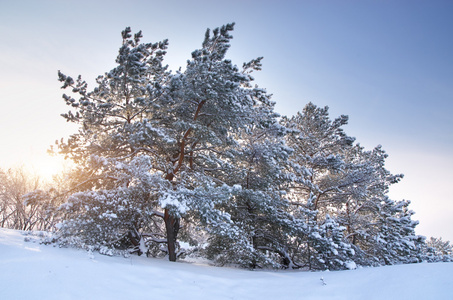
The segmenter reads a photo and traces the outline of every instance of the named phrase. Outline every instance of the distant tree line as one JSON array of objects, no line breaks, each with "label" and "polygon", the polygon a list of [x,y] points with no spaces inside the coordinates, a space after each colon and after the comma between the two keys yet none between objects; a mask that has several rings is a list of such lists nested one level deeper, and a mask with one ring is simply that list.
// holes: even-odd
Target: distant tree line
[{"label": "distant tree line", "polygon": [[57,223],[62,220],[58,216],[57,210],[64,200],[57,191],[64,189],[62,174],[54,176],[52,182],[48,182],[38,175],[31,173],[24,165],[6,170],[0,169],[0,227],[19,230],[54,231]]},{"label": "distant tree line", "polygon": [[356,265],[378,265],[451,259],[451,246],[440,239],[428,240],[415,234],[416,221],[412,220],[414,212],[409,209],[410,201],[395,201],[388,197],[389,186],[400,181],[403,175],[390,173],[384,166],[387,155],[380,145],[367,151],[343,130],[348,121],[347,115],[330,120],[327,108],[309,103],[292,117],[282,117],[274,111],[275,104],[267,92],[253,83],[252,73],[261,70],[261,58],[251,60],[240,68],[226,58],[234,23],[206,32],[201,48],[194,51],[185,68],[172,73],[163,63],[168,41],[141,44],[142,32],[132,35],[129,27],[122,32],[122,43],[116,61],[116,67],[96,79],[96,86],[92,91],[80,76],[76,79],[59,72],[62,88],[70,91],[62,96],[70,110],[62,116],[68,121],[79,125],[79,131],[57,144],[54,150],[74,162],[75,168],[58,178],[51,189],[41,189],[35,181],[14,170],[2,172],[0,226],[24,230],[45,230],[55,232],[56,242],[94,249],[107,253],[123,251],[154,256],[167,256],[172,262],[182,255],[198,255],[209,259],[220,265],[233,264],[248,268],[346,269]]}]

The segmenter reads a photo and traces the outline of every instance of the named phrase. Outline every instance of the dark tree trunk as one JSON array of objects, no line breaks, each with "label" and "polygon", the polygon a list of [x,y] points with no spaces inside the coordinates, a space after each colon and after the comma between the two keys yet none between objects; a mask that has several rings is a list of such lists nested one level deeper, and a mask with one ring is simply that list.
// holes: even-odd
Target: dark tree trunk
[{"label": "dark tree trunk", "polygon": [[164,219],[166,227],[167,239],[167,243],[169,258],[170,261],[176,261],[177,256],[176,255],[176,244],[177,236],[179,229],[179,218],[175,218],[174,216],[170,215],[168,209],[165,209]]},{"label": "dark tree trunk", "polygon": [[[177,256],[176,253],[176,247],[177,235],[180,228],[180,220],[170,214],[166,207],[164,214],[164,220],[166,228],[167,240],[168,252],[170,261],[176,261]],[[182,166],[185,158],[185,147],[189,137],[191,134],[193,129],[189,127],[184,134],[180,142],[179,148],[179,153],[172,158],[174,159],[178,158],[174,163],[174,167],[171,172],[167,174],[165,178],[170,182],[171,182]],[[206,100],[202,100],[198,105],[193,120],[196,121],[203,106],[206,102]],[[189,154],[189,160],[190,168],[193,168],[193,150]],[[195,141],[194,145],[197,143]]]}]

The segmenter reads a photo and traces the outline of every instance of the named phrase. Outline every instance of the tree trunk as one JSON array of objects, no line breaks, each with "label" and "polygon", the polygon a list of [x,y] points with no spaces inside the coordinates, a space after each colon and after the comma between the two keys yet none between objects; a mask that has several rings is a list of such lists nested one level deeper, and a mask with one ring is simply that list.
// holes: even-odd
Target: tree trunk
[{"label": "tree trunk", "polygon": [[[166,226],[167,242],[169,258],[170,261],[176,261],[176,244],[177,236],[180,226],[180,220],[170,214],[167,208],[165,208],[164,218],[165,226]],[[174,164],[174,168],[167,174],[165,178],[171,183],[176,173],[179,171],[183,164],[185,157],[185,148],[188,138],[191,134],[193,129],[189,127],[184,134],[181,140],[179,154],[173,157],[178,159]],[[196,121],[203,106],[207,102],[204,100],[198,103],[197,109],[192,120]],[[193,151],[191,151],[189,155],[190,155],[189,164],[190,162],[190,168],[193,168]]]},{"label": "tree trunk", "polygon": [[165,209],[164,219],[166,227],[167,239],[167,247],[170,261],[176,261],[176,244],[177,236],[179,229],[179,218],[175,218],[174,216],[170,215],[168,209]]}]

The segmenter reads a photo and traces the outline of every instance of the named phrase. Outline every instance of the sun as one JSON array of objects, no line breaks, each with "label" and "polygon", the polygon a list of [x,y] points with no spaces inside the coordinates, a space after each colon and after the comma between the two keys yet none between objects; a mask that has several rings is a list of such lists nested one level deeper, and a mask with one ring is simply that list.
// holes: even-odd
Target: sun
[{"label": "sun", "polygon": [[31,171],[39,177],[46,181],[51,181],[54,175],[61,174],[64,170],[66,165],[68,165],[68,161],[64,160],[64,158],[60,156],[52,156],[47,154],[43,154],[35,158],[31,164]]}]

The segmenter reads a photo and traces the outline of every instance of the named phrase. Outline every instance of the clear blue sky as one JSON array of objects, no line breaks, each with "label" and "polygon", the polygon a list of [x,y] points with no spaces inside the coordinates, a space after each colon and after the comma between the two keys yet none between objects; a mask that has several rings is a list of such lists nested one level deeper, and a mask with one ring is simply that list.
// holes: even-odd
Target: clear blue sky
[{"label": "clear blue sky", "polygon": [[134,31],[143,30],[145,42],[153,42],[168,38],[170,45],[166,61],[174,69],[184,65],[193,50],[200,47],[206,28],[217,27],[229,22],[236,22],[230,57],[237,65],[263,55],[263,70],[255,76],[258,84],[274,95],[278,111],[284,115],[292,115],[310,101],[320,106],[329,106],[332,118],[344,113],[350,116],[350,123],[344,130],[367,148],[382,144],[390,156],[387,166],[393,173],[405,173],[405,180],[390,191],[393,198],[411,200],[416,219],[420,220],[418,234],[440,237],[453,241],[453,198],[451,190],[453,164],[453,1],[284,1],[114,1],[0,1],[0,167],[6,167],[20,163],[41,165],[47,161],[44,154],[50,143],[75,131],[58,115],[66,111],[57,79],[57,69],[74,76],[81,74],[88,82],[112,68],[121,41],[120,32],[128,25]]}]

